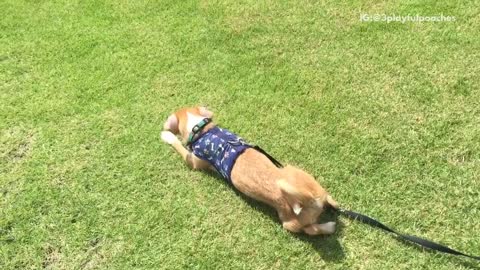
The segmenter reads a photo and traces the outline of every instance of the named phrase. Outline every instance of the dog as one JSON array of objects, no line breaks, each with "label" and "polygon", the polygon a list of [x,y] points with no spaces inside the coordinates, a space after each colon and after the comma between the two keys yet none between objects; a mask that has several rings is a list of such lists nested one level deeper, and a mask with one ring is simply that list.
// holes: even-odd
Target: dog
[{"label": "dog", "polygon": [[[318,223],[318,218],[328,206],[338,209],[338,204],[331,196],[311,175],[300,169],[290,165],[279,168],[263,153],[254,148],[232,132],[217,126],[211,120],[214,114],[205,107],[190,107],[181,109],[170,115],[164,124],[161,139],[172,146],[181,156],[188,166],[195,170],[213,170],[219,172],[225,180],[231,184],[239,191],[249,197],[275,208],[284,229],[294,233],[304,232],[309,235],[332,234],[335,230],[335,222]],[[185,148],[186,143],[189,149]]]}]

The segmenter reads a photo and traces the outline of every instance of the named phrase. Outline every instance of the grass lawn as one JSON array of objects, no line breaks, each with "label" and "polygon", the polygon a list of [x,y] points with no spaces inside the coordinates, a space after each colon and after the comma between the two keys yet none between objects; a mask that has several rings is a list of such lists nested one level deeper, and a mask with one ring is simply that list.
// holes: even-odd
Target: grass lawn
[{"label": "grass lawn", "polygon": [[[39,1],[5,0],[0,2],[0,269],[323,269],[478,269],[479,264],[472,260],[425,251],[365,225],[339,217],[339,230],[331,237],[310,237],[285,232],[271,209],[243,198],[213,175],[189,170],[174,151],[160,140],[161,125],[171,112],[185,105],[206,105],[216,113],[216,121],[270,152],[281,161],[299,166],[312,173],[343,207],[371,215],[402,232],[432,239],[468,253],[480,254],[480,1],[314,1]],[[360,22],[359,17],[363,14],[456,16],[455,22]]]}]

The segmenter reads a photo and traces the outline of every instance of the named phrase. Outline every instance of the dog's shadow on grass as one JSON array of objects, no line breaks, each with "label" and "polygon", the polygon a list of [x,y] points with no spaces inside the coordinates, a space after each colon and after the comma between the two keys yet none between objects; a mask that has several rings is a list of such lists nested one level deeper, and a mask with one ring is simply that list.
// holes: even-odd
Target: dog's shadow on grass
[{"label": "dog's shadow on grass", "polygon": [[331,261],[336,262],[345,260],[345,254],[343,248],[339,242],[338,237],[343,233],[344,225],[338,217],[337,213],[331,209],[327,209],[321,216],[319,223],[322,223],[330,221],[336,221],[336,230],[334,234],[326,236],[311,236],[304,234],[293,234],[294,237],[298,239],[308,243],[317,251],[324,261]]},{"label": "dog's shadow on grass", "polygon": [[[336,232],[332,235],[324,236],[326,235],[314,236],[310,236],[303,233],[291,233],[292,238],[298,240],[305,242],[311,245],[325,261],[333,261],[335,262],[342,261],[345,257],[344,251],[337,238],[341,233],[344,226],[339,219],[335,219],[336,215],[332,210],[328,210],[320,217],[320,223],[331,221],[336,221],[337,223]],[[275,210],[269,206],[252,199],[235,190],[236,194],[249,204],[253,208],[263,213],[267,217],[275,221],[280,227],[282,225]]]},{"label": "dog's shadow on grass", "polygon": [[[331,221],[336,221],[336,232],[332,235],[324,236],[326,235],[315,236],[311,236],[301,233],[296,234],[292,233],[292,238],[305,242],[311,245],[325,261],[332,261],[336,262],[344,260],[345,254],[343,249],[338,240],[338,236],[343,232],[344,225],[337,217],[338,215],[332,210],[328,208],[321,216],[320,223]],[[226,182],[216,174],[209,172],[206,173],[217,179],[234,191],[236,195],[240,197],[251,206],[251,207],[260,212],[265,216],[272,219],[280,226],[282,226],[277,214],[273,208],[263,203],[257,201],[245,195]]]}]

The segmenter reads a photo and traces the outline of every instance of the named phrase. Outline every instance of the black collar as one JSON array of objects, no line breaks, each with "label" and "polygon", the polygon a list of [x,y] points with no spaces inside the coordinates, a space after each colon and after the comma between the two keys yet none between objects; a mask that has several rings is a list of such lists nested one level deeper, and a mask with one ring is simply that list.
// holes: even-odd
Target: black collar
[{"label": "black collar", "polygon": [[202,120],[197,124],[193,127],[191,132],[189,135],[187,142],[187,146],[189,146],[190,147],[192,143],[198,139],[198,136],[205,126],[209,124],[212,120],[211,118],[205,118]]}]

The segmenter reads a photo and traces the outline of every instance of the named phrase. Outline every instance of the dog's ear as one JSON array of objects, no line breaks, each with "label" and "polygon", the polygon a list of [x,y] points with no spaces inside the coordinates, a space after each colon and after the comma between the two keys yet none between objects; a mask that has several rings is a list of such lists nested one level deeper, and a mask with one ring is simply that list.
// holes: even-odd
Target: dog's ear
[{"label": "dog's ear", "polygon": [[303,202],[307,202],[313,199],[313,195],[307,190],[303,190],[296,187],[284,179],[278,179],[277,184],[282,191],[291,196]]},{"label": "dog's ear", "polygon": [[304,204],[304,202],[308,201],[308,198],[312,196],[311,195],[303,193],[296,188],[285,180],[281,179],[277,181],[277,184],[282,192],[285,193],[287,200],[289,204],[292,208],[294,213],[298,216],[300,214],[303,208]]},{"label": "dog's ear", "polygon": [[168,130],[175,134],[178,134],[179,132],[178,124],[178,120],[175,114],[171,114],[173,115],[170,115],[164,124],[164,130]]},{"label": "dog's ear", "polygon": [[212,118],[213,116],[213,112],[212,112],[205,107],[198,107],[198,108],[200,115],[201,115],[208,118]]},{"label": "dog's ear", "polygon": [[332,195],[327,195],[327,199],[326,200],[329,205],[335,209],[338,209],[339,207],[338,203],[330,196]]},{"label": "dog's ear", "polygon": [[295,214],[296,215],[298,216],[301,212],[303,208],[299,203],[294,203],[292,207],[293,211]]}]

